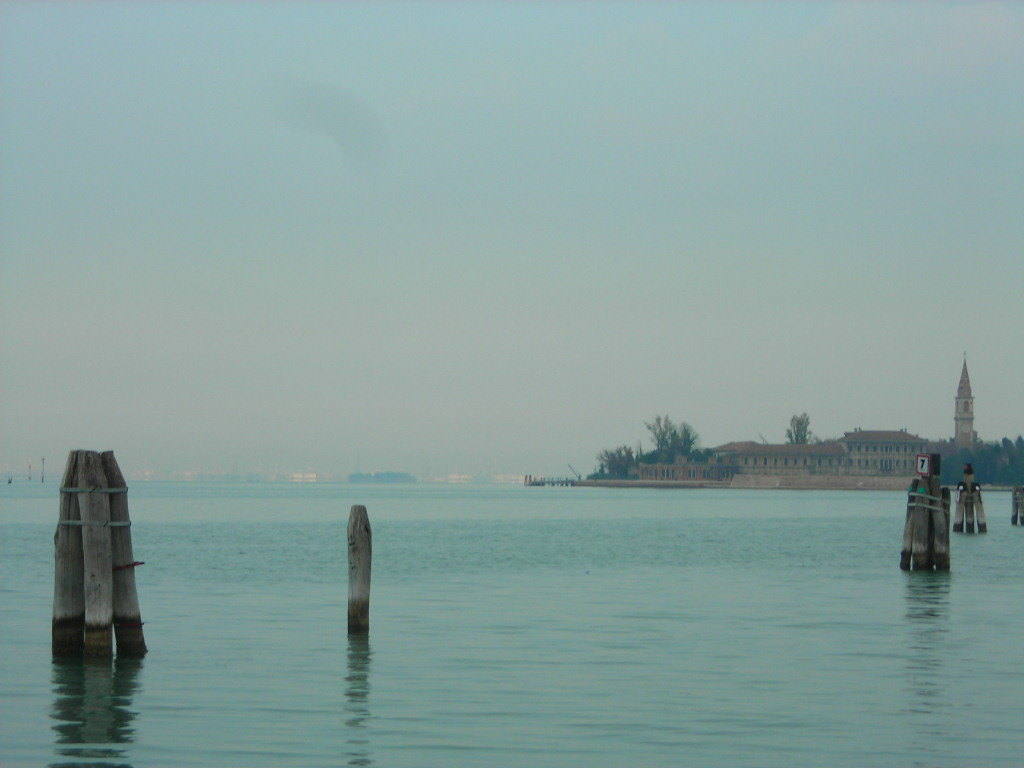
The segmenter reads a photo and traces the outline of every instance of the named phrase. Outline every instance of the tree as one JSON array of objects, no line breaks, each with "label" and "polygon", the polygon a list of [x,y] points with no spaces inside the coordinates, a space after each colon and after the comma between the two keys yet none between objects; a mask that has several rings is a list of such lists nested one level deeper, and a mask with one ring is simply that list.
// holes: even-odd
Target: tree
[{"label": "tree", "polygon": [[652,422],[644,422],[654,442],[654,449],[645,455],[638,452],[637,459],[646,463],[673,463],[677,456],[689,457],[697,447],[699,436],[692,426],[684,421],[676,425],[668,415],[663,416],[656,416]]},{"label": "tree", "polygon": [[808,444],[812,438],[812,434],[809,429],[810,418],[806,412],[799,415],[792,415],[790,422],[790,428],[786,430],[787,443],[792,444]]},{"label": "tree", "polygon": [[599,464],[597,476],[622,479],[628,477],[631,469],[636,465],[636,456],[629,446],[623,445],[613,449],[607,449],[600,452],[597,457]]},{"label": "tree", "polygon": [[690,457],[697,447],[699,440],[699,436],[695,429],[686,422],[680,422],[677,428],[674,446],[675,451],[684,456]]},{"label": "tree", "polygon": [[661,455],[667,455],[670,451],[676,435],[676,427],[668,415],[664,416],[655,416],[653,422],[645,422],[646,427],[650,433],[654,444],[654,451]]}]

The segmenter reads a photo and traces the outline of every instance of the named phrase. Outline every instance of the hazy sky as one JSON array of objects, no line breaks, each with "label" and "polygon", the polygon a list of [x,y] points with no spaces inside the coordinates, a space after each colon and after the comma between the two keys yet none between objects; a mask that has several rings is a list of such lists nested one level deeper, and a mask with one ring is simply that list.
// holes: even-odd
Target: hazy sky
[{"label": "hazy sky", "polygon": [[70,447],[115,448],[126,470],[406,470],[423,474],[591,470],[598,449],[644,437],[643,421],[660,412],[690,421],[707,445],[763,436],[781,442],[791,413],[807,411],[819,436],[854,428],[907,428],[930,437],[949,436],[961,354],[967,349],[981,437],[1024,433],[1024,4],[569,4],[71,4],[0,4],[0,466],[19,467],[42,455],[58,466]]}]

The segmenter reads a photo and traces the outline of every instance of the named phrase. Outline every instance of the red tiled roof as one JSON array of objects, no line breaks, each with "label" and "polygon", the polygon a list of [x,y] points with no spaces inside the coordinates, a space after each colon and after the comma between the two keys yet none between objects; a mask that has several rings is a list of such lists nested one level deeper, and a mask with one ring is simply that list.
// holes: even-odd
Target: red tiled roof
[{"label": "red tiled roof", "polygon": [[768,444],[751,441],[730,442],[714,449],[716,453],[733,453],[767,455],[824,455],[829,456],[844,455],[847,451],[840,441],[830,440],[817,443],[803,444]]},{"label": "red tiled roof", "polygon": [[927,442],[925,439],[917,435],[901,430],[864,430],[858,429],[850,432],[845,432],[842,440],[845,442],[855,441],[872,442]]}]

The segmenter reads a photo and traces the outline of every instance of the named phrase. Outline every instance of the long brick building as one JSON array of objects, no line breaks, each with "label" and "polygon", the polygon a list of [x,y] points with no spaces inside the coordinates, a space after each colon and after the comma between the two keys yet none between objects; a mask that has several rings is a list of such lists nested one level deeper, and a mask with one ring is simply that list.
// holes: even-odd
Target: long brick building
[{"label": "long brick building", "polygon": [[638,469],[638,480],[727,480],[738,474],[783,476],[800,475],[861,475],[865,476],[896,475],[913,475],[915,454],[927,451],[930,444],[926,439],[903,430],[856,430],[844,433],[842,439],[806,444],[768,444],[749,441],[727,443],[714,449],[714,454],[707,464],[695,464],[682,459],[673,464],[641,464]]}]

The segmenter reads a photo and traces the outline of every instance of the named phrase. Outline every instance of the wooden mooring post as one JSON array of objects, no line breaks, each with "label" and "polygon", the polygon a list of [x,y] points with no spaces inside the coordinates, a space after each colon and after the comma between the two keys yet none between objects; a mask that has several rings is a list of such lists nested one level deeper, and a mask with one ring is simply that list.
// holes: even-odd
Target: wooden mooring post
[{"label": "wooden mooring post", "polygon": [[938,454],[920,454],[917,459],[918,477],[912,481],[909,489],[900,565],[902,570],[934,570],[947,571],[950,567],[949,534],[950,492],[946,489],[941,489],[939,477],[940,459]]},{"label": "wooden mooring post", "polygon": [[97,657],[109,656],[113,653],[115,624],[118,655],[141,656],[146,652],[133,570],[140,563],[133,561],[125,483],[112,452],[77,450],[70,452],[60,490],[60,513],[55,540],[55,572],[52,649],[54,656],[83,655]]},{"label": "wooden mooring post", "polygon": [[976,524],[978,533],[987,533],[987,524],[983,504],[980,484],[975,481],[975,476],[971,464],[965,464],[964,469],[964,477],[957,487],[958,493],[956,513],[953,531],[974,534]]},{"label": "wooden mooring post", "polygon": [[369,611],[372,551],[372,533],[366,507],[362,505],[355,505],[351,507],[347,530],[349,583],[348,612],[348,634],[360,634],[369,632]]},{"label": "wooden mooring post", "polygon": [[1024,526],[1024,487],[1017,486],[1012,489],[1012,499],[1011,503],[1012,507],[1011,524],[1017,526]]},{"label": "wooden mooring post", "polygon": [[[112,525],[110,532],[113,574],[112,587],[112,612],[117,651],[119,655],[139,657],[145,655],[147,649],[143,635],[141,613],[136,587],[135,568],[143,563],[134,559],[127,496],[125,491],[110,494],[110,518]],[[126,489],[126,482],[112,451],[105,451],[100,455],[104,473],[109,487]]]},{"label": "wooden mooring post", "polygon": [[[54,656],[71,656],[81,654],[83,649],[84,614],[84,572],[82,548],[82,527],[75,524],[81,521],[77,494],[60,492],[59,518],[54,538],[55,556],[54,592],[52,626],[52,652]],[[75,485],[79,451],[70,451],[60,488],[69,488]]]}]

